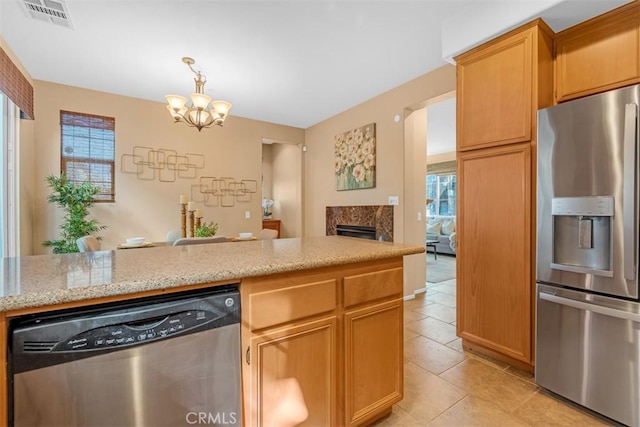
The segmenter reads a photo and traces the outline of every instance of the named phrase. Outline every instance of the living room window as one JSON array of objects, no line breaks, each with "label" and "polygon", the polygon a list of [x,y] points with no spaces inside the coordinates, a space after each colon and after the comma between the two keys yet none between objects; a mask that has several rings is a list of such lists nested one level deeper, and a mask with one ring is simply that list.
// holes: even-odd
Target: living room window
[{"label": "living room window", "polygon": [[61,171],[66,174],[69,180],[76,183],[90,182],[102,190],[96,197],[96,202],[115,202],[115,184],[114,180],[115,158],[115,118],[65,111],[60,111],[61,137]]},{"label": "living room window", "polygon": [[456,188],[457,186],[455,174],[428,174],[426,179],[427,189],[427,199],[433,200],[427,206],[427,216],[456,216]]}]

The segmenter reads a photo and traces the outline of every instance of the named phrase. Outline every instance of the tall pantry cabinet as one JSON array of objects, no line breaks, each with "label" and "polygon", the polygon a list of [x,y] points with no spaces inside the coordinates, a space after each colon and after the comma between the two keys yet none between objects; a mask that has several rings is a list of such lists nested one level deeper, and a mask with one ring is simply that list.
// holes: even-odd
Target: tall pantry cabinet
[{"label": "tall pantry cabinet", "polygon": [[543,21],[538,19],[455,58],[457,66],[457,168],[459,187],[458,200],[457,331],[465,347],[503,358],[525,369],[533,368],[533,346],[535,274],[535,193],[537,109],[553,105],[553,33]]}]

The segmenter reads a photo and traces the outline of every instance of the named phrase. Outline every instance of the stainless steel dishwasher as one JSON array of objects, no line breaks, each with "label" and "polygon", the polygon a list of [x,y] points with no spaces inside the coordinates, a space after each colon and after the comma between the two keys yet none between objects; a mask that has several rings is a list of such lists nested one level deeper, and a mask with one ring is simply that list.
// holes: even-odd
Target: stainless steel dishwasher
[{"label": "stainless steel dishwasher", "polygon": [[12,335],[9,355],[10,385],[10,423],[16,426],[140,426],[241,425],[240,297],[237,286],[213,289],[209,291],[143,299],[121,304],[21,318],[11,324]]}]

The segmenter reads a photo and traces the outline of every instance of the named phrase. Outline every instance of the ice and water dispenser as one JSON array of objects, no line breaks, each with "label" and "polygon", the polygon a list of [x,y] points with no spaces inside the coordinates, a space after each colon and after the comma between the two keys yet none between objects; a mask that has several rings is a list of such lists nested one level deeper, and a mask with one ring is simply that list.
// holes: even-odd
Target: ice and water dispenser
[{"label": "ice and water dispenser", "polygon": [[585,273],[608,277],[613,277],[612,264],[612,241],[614,206],[614,198],[607,196],[591,196],[589,197],[558,197],[552,199],[553,235],[553,251],[551,268],[579,273]]}]

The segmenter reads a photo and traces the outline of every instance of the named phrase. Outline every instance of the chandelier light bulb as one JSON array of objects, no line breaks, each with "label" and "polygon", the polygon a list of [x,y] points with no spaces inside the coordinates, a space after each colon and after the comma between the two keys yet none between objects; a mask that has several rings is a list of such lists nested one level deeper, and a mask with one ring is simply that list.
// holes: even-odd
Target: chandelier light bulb
[{"label": "chandelier light bulb", "polygon": [[206,109],[210,102],[211,102],[212,98],[206,95],[198,93],[192,93],[191,96],[191,100],[194,107],[198,109]]},{"label": "chandelier light bulb", "polygon": [[232,106],[232,104],[226,101],[219,100],[217,101],[213,101],[212,106],[215,110],[220,116],[225,117],[228,113]]},{"label": "chandelier light bulb", "polygon": [[174,110],[177,111],[184,107],[187,101],[187,98],[177,95],[168,95],[165,97],[169,105],[169,107]]}]

